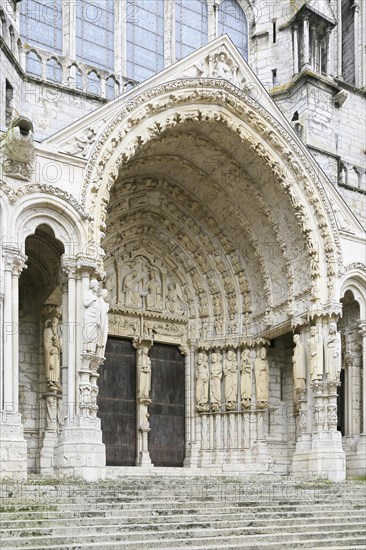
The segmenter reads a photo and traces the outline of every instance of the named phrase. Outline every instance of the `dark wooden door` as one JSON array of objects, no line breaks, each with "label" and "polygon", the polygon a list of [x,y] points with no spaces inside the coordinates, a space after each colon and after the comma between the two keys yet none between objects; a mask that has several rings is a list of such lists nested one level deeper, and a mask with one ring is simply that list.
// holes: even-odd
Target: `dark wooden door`
[{"label": "dark wooden door", "polygon": [[135,465],[136,455],[136,362],[135,351],[130,340],[109,337],[107,342],[105,363],[100,367],[98,383],[99,387],[98,403],[103,435],[103,441],[106,446],[106,464],[112,466],[124,466]]},{"label": "dark wooden door", "polygon": [[150,422],[151,431],[149,433],[149,449],[152,462],[155,466],[183,466],[185,446],[184,442],[185,438],[185,359],[176,346],[154,343],[149,353],[151,360],[152,373],[151,392],[151,402],[149,406]]}]

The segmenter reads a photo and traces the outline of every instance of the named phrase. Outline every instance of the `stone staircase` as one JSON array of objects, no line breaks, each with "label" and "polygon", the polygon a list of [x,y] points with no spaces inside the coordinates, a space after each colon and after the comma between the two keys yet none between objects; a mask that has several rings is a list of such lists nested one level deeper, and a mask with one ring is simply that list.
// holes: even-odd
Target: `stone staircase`
[{"label": "stone staircase", "polygon": [[176,550],[180,549],[205,550],[269,549],[273,550],[302,548],[313,549],[341,549],[366,548],[366,484],[362,482],[346,482],[337,484],[321,481],[297,481],[286,478],[268,478],[253,480],[235,477],[170,474],[130,476],[98,483],[45,481],[35,476],[26,484],[4,483],[0,486],[1,527],[0,546],[2,550],[29,549],[79,550],[83,549]]}]

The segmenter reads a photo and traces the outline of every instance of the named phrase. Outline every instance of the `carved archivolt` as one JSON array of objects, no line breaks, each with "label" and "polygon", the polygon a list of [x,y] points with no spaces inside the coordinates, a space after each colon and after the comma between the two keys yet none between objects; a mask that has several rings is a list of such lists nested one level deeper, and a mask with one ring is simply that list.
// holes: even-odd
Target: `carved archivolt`
[{"label": "carved archivolt", "polygon": [[[295,216],[304,236],[311,256],[311,232],[315,230],[309,217],[311,207],[304,208],[304,195],[312,208],[311,217],[318,220],[318,228],[324,241],[324,250],[319,251],[327,258],[327,272],[330,294],[333,290],[335,271],[339,253],[339,245],[336,227],[329,204],[313,167],[284,129],[252,99],[229,84],[220,80],[203,80],[201,88],[198,81],[182,81],[170,83],[145,93],[131,101],[102,136],[95,148],[89,164],[83,190],[83,202],[87,197],[87,189],[92,181],[94,192],[101,194],[102,201],[109,202],[108,190],[117,178],[121,168],[142,149],[145,144],[161,136],[164,131],[186,122],[204,122],[213,123],[220,122],[249,144],[255,153],[271,170],[274,178],[290,198]],[[317,299],[317,282],[320,274],[315,267],[321,260],[313,252],[313,277],[315,281],[313,287],[314,298]],[[225,101],[226,111],[208,110],[207,103],[222,105]],[[140,136],[133,137],[133,130],[144,121],[144,126]],[[184,104],[194,104],[190,112],[179,108]],[[108,164],[111,168],[107,172],[107,179],[101,176]],[[159,122],[153,122],[153,117],[159,113]],[[163,111],[169,108],[176,111],[171,111],[164,116]],[[124,144],[123,153],[118,153],[121,147],[122,139]],[[147,119],[152,119],[151,125],[146,124]],[[234,114],[239,116],[245,123],[233,116]],[[268,142],[272,148],[269,152]]]}]

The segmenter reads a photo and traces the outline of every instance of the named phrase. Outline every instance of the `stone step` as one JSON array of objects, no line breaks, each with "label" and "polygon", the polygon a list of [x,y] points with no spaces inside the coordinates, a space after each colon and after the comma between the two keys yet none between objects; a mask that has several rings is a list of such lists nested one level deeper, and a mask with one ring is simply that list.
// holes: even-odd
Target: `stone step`
[{"label": "stone step", "polygon": [[[309,519],[318,519],[318,514],[312,513],[304,514],[300,512],[287,513],[285,518],[283,514],[268,513],[256,514],[253,512],[237,512],[223,511],[220,513],[210,514],[198,512],[195,514],[160,515],[157,510],[157,513],[149,517],[144,515],[144,525],[155,524],[163,518],[165,524],[168,523],[172,525],[184,522],[217,522],[234,524],[235,523],[251,522],[253,527],[260,526],[268,523],[285,526],[292,523],[296,520],[297,527],[303,523],[308,524]],[[103,526],[108,526],[128,524],[129,526],[135,523],[139,525],[141,521],[141,515],[125,516],[127,515],[103,516],[97,514],[96,516],[68,517],[57,515],[51,519],[45,518],[26,520],[22,519],[8,520],[1,519],[1,526],[3,534],[7,530],[43,528],[56,528],[66,523],[71,529],[75,525],[79,525],[81,519],[83,527],[95,526],[101,522]],[[358,521],[362,523],[366,518],[365,513],[357,515],[353,510],[348,510],[342,513],[326,516],[322,514],[322,522],[327,523],[335,523],[340,521],[348,523]],[[231,519],[225,519],[226,516]]]},{"label": "stone step", "polygon": [[130,522],[115,524],[98,523],[91,525],[57,525],[32,527],[12,528],[7,529],[2,526],[0,540],[5,540],[11,537],[15,540],[20,537],[34,536],[35,531],[40,536],[60,537],[85,536],[85,530],[88,536],[105,531],[106,525],[114,530],[115,534],[128,533],[133,529],[133,538],[138,537],[145,531],[147,535],[159,533],[164,537],[169,535],[172,529],[178,532],[199,530],[203,533],[214,530],[218,532],[230,531],[239,533],[246,532],[249,536],[254,531],[258,534],[276,533],[285,529],[287,533],[293,533],[301,529],[302,533],[315,531],[324,529],[330,532],[334,530],[338,532],[344,529],[352,529],[356,530],[364,524],[364,515],[357,518],[337,518],[337,521],[328,521],[323,517],[321,523],[308,522],[284,523],[277,521],[264,522],[253,520],[209,520],[204,521],[200,519],[182,522],[172,522],[168,524],[164,522],[137,523]]},{"label": "stone step", "polygon": [[365,500],[351,504],[339,502],[322,504],[320,503],[302,503],[290,502],[273,504],[269,503],[264,504],[250,503],[204,502],[188,502],[182,503],[178,502],[166,503],[157,502],[147,503],[143,502],[138,506],[139,503],[125,503],[117,505],[113,503],[98,504],[98,510],[93,509],[92,505],[79,505],[72,503],[64,503],[60,504],[52,503],[52,505],[40,507],[24,503],[17,508],[13,506],[3,506],[1,515],[3,519],[17,518],[21,512],[23,518],[30,515],[34,518],[43,517],[46,512],[53,515],[63,514],[70,515],[77,514],[92,515],[101,514],[113,516],[121,513],[122,510],[124,514],[138,514],[142,511],[145,515],[148,513],[156,514],[158,509],[160,514],[167,512],[174,513],[186,513],[190,511],[220,511],[224,509],[228,512],[241,510],[243,511],[248,510],[255,513],[284,513],[297,511],[297,512],[317,514],[334,511],[344,511],[351,510],[356,511],[365,508]]},{"label": "stone step", "polygon": [[[220,531],[216,532],[212,535],[200,536],[194,532],[183,533],[179,532],[179,536],[173,536],[170,530],[166,538],[152,534],[148,539],[148,550],[174,550],[190,548],[197,546],[200,550],[207,549],[210,545],[216,549],[218,543],[228,549],[264,547],[280,549],[285,547],[296,548],[305,548],[329,546],[330,542],[334,547],[343,541],[343,545],[350,543],[355,546],[365,545],[366,529],[356,531],[347,529],[331,533],[322,529],[321,533],[311,533],[299,531],[295,533],[282,532],[278,534],[254,534],[224,533]],[[145,533],[134,533],[134,537],[130,534],[128,538],[122,537],[122,535],[108,532],[85,537],[75,536],[66,540],[60,537],[34,536],[29,539],[3,539],[1,547],[4,550],[27,548],[29,550],[40,550],[44,548],[53,549],[63,549],[76,550],[95,547],[113,549],[129,548],[127,550],[146,550],[147,542]]]}]

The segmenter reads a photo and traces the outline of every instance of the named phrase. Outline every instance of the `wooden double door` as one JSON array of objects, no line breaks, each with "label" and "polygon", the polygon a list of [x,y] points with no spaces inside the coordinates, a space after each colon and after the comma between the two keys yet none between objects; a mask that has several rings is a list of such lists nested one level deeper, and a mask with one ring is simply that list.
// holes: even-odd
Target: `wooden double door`
[{"label": "wooden double door", "polygon": [[[106,446],[107,466],[131,466],[136,464],[137,419],[136,394],[136,350],[132,347],[132,340],[110,337],[107,343],[105,364],[100,367],[98,403],[104,442]],[[149,353],[152,371],[151,384],[151,402],[149,409],[151,430],[148,435],[148,446],[152,463],[156,466],[183,466],[185,443],[185,364],[183,357],[176,346],[154,343]]]}]

